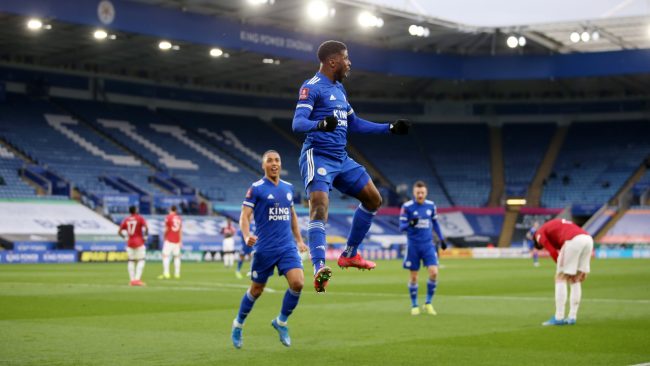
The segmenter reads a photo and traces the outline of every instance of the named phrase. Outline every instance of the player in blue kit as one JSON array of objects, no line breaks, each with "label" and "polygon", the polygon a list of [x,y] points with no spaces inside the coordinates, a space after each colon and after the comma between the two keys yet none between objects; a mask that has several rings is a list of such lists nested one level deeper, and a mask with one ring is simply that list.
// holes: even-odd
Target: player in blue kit
[{"label": "player in blue kit", "polygon": [[[240,229],[238,233],[242,243],[242,247],[239,253],[239,257],[235,274],[238,279],[243,279],[243,274],[242,276],[241,271],[246,255],[250,258],[253,250],[253,246],[246,245],[246,241],[244,237],[243,233]],[[254,222],[250,222],[249,233],[255,233],[255,226]],[[250,272],[248,272],[247,276],[249,276]]]},{"label": "player in blue kit", "polygon": [[[241,348],[243,325],[255,302],[261,295],[268,279],[274,272],[274,268],[278,267],[278,274],[286,277],[289,287],[285,293],[279,315],[270,324],[277,330],[282,344],[288,347],[291,345],[287,323],[288,318],[297,306],[304,283],[304,277],[302,261],[298,251],[303,252],[307,250],[300,233],[297,216],[293,206],[293,185],[280,179],[281,163],[280,155],[274,149],[264,153],[262,166],[265,173],[264,177],[256,182],[248,189],[243,205],[239,223],[246,245],[254,246],[253,257],[251,263],[251,285],[242,299],[237,317],[233,321],[231,337],[234,347]],[[249,231],[252,215],[257,227],[254,235]]]},{"label": "player in blue kit", "polygon": [[437,250],[433,242],[432,227],[435,232],[444,251],[447,247],[437,219],[437,210],[433,201],[427,200],[427,188],[424,182],[418,180],[413,187],[413,194],[414,200],[407,201],[401,206],[399,230],[407,232],[407,252],[404,259],[403,268],[410,270],[410,280],[408,285],[412,306],[411,315],[420,315],[418,304],[418,273],[421,262],[427,267],[429,276],[427,283],[427,291],[424,309],[429,315],[437,315],[431,303],[437,286],[438,264]]},{"label": "player in blue kit", "polygon": [[539,267],[539,254],[537,249],[534,244],[534,237],[536,232],[539,227],[539,222],[535,221],[530,229],[526,233],[524,241],[524,247],[528,252],[532,252],[533,264],[535,267]]},{"label": "player in blue kit", "polygon": [[314,266],[314,286],[317,292],[324,292],[332,274],[331,268],[325,266],[326,240],[325,226],[327,221],[329,202],[329,192],[333,187],[345,194],[355,197],[361,202],[354,214],[346,248],[338,260],[338,265],[343,268],[354,267],[361,269],[375,269],[375,263],[364,259],[357,252],[357,248],[369,230],[373,218],[382,202],[381,196],[364,168],[348,156],[346,149],[347,141],[347,133],[386,134],[391,133],[401,135],[408,134],[410,123],[404,119],[385,124],[370,122],[357,116],[348,101],[345,89],[341,83],[349,74],[351,66],[346,45],[337,41],[326,41],[318,48],[318,57],[320,61],[320,69],[312,78],[304,82],[300,89],[292,127],[295,133],[306,133],[299,163],[301,172],[310,203],[310,222],[308,228],[308,235],[311,258]]}]

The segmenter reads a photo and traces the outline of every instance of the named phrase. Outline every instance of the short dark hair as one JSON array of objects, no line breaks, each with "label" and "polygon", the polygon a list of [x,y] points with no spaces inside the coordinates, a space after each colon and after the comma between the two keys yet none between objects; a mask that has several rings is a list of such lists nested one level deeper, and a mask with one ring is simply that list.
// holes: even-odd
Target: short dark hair
[{"label": "short dark hair", "polygon": [[137,213],[137,207],[134,205],[133,205],[129,207],[129,211],[132,215],[133,214]]},{"label": "short dark hair", "polygon": [[177,207],[174,205],[173,204],[170,208],[170,209],[172,212],[176,212],[177,211]]},{"label": "short dark hair", "polygon": [[270,149],[266,151],[265,151],[262,156],[262,160],[264,161],[267,154],[274,153],[278,154],[279,155],[280,155],[276,150]]},{"label": "short dark hair", "polygon": [[415,182],[413,186],[415,188],[420,188],[422,187],[427,188],[427,187],[424,181],[420,180],[419,180]]},{"label": "short dark hair", "polygon": [[329,40],[322,43],[319,47],[317,53],[318,59],[323,63],[331,56],[339,53],[348,48],[343,42],[333,40]]}]

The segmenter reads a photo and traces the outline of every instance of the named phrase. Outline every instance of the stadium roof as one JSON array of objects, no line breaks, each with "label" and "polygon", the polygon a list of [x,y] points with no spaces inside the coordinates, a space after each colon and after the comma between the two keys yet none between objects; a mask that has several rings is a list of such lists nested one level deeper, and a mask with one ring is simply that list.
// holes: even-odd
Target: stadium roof
[{"label": "stadium roof", "polygon": [[611,18],[632,17],[650,15],[650,3],[642,0],[557,0],[533,1],[511,0],[459,0],[455,1],[393,0],[366,0],[356,2],[362,4],[370,4],[381,7],[403,11],[424,17],[443,19],[452,22],[479,27],[501,27],[568,22],[586,22]]},{"label": "stadium roof", "polygon": [[[493,1],[470,0],[445,2],[441,1],[403,0],[331,0],[328,5],[336,9],[335,16],[319,24],[306,20],[305,11],[307,0],[278,0],[269,5],[249,6],[245,0],[206,1],[202,0],[134,0],[139,2],[204,14],[222,16],[239,20],[244,23],[261,24],[304,32],[330,34],[334,37],[382,47],[464,54],[491,54],[516,53],[528,54],[606,51],[642,48],[650,48],[650,4],[639,0],[556,0],[534,1],[501,0]],[[384,26],[379,29],[361,30],[357,25],[357,15],[364,10],[370,11],[383,18]],[[508,49],[506,39],[511,35],[523,35],[529,40],[525,48]],[[572,42],[570,38],[572,32],[584,33],[598,31],[599,40]],[[413,37],[408,32],[408,27],[413,24],[424,26],[430,29],[430,37]]]},{"label": "stadium roof", "polygon": [[[116,41],[98,42],[91,36],[94,26],[58,18],[45,19],[54,27],[46,32],[32,33],[25,29],[26,14],[3,12],[0,5],[0,60],[8,64],[26,64],[142,78],[149,80],[170,82],[176,85],[192,85],[225,88],[253,92],[295,94],[297,86],[316,71],[317,65],[313,51],[304,59],[278,57],[279,64],[263,64],[262,60],[270,55],[250,49],[224,49],[230,57],[217,59],[208,57],[206,45],[184,40],[169,39],[181,48],[179,52],[162,52],[157,48],[161,37],[148,33],[107,29],[118,37]],[[412,37],[406,30],[419,17],[414,14],[387,8],[369,8],[357,1],[331,1],[337,14],[318,25],[306,20],[303,0],[276,0],[274,4],[251,7],[243,0],[137,0],[135,4],[144,4],[172,10],[176,13],[199,14],[253,26],[269,27],[308,36],[325,34],[351,42],[387,49],[404,49],[466,55],[541,55],[603,50],[617,50],[650,47],[644,35],[636,35],[647,28],[645,17],[602,19],[597,24],[602,36],[598,42],[573,43],[567,38],[570,32],[578,29],[580,22],[519,27],[517,33],[530,38],[525,48],[509,49],[504,42],[513,30],[465,26],[433,18],[420,19],[417,23],[429,27],[431,37]],[[353,66],[353,88],[348,88],[351,94],[372,97],[401,98],[463,98],[478,95],[521,95],[579,95],[585,88],[605,94],[650,94],[650,84],[648,75],[618,76],[607,78],[587,78],[571,84],[558,80],[548,79],[523,83],[516,81],[491,81],[469,82],[457,80],[387,75],[363,71]],[[363,6],[384,18],[384,26],[378,29],[360,29],[355,19]],[[35,0],[15,1],[19,6],[26,2],[39,3]],[[353,62],[358,59],[357,51],[353,56]],[[170,23],[170,30],[177,25]]]}]

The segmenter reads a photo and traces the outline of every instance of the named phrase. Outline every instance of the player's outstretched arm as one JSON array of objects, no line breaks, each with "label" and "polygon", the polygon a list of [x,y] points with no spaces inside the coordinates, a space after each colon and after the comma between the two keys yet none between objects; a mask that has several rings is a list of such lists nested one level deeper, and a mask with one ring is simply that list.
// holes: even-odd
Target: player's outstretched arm
[{"label": "player's outstretched arm", "polygon": [[292,130],[296,133],[302,133],[314,131],[330,132],[334,131],[338,124],[338,119],[333,116],[327,116],[324,120],[318,121],[313,121],[309,119],[310,114],[311,110],[304,108],[297,108],[295,112],[294,117],[292,123]]},{"label": "player's outstretched arm", "polygon": [[400,119],[392,123],[378,123],[366,120],[357,116],[352,110],[352,113],[348,114],[348,119],[350,132],[354,133],[371,134],[384,134],[391,133],[401,135],[407,134],[410,126],[410,121]]}]

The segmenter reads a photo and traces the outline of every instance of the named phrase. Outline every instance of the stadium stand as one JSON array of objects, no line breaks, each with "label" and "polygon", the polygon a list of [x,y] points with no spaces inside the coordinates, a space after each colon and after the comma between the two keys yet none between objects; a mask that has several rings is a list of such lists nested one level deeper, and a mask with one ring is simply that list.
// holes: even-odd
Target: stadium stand
[{"label": "stadium stand", "polygon": [[59,110],[45,101],[35,100],[16,94],[10,94],[7,103],[0,107],[7,121],[5,126],[11,125],[11,128],[3,128],[1,132],[4,138],[23,151],[44,167],[72,182],[81,191],[98,195],[119,193],[117,191],[98,178],[104,175],[115,175],[124,177],[151,192],[157,192],[156,188],[149,185],[147,178],[152,172],[109,141],[96,134],[93,130],[65,115]]},{"label": "stadium stand", "polygon": [[570,204],[601,204],[608,201],[650,153],[650,124],[646,121],[636,121],[621,122],[575,123],[570,126],[568,135],[557,159],[552,174],[548,179],[542,195],[542,204],[546,207],[564,207]]},{"label": "stadium stand", "polygon": [[247,186],[242,182],[251,182],[257,177],[237,161],[210,145],[196,138],[186,130],[186,126],[192,126],[189,123],[179,127],[160,114],[142,107],[72,100],[60,100],[59,102],[80,115],[86,120],[147,161],[155,165],[158,170],[167,172],[181,179],[211,199],[238,203]]},{"label": "stadium stand", "polygon": [[20,178],[19,173],[24,164],[22,160],[15,157],[11,152],[0,146],[0,198],[18,198],[35,197],[36,195],[35,189],[30,186]]},{"label": "stadium stand", "polygon": [[413,183],[418,180],[424,181],[428,187],[429,196],[437,205],[446,207],[451,205],[438,181],[435,176],[431,166],[427,163],[428,157],[423,155],[418,141],[412,136],[370,135],[350,135],[349,140],[371,163],[387,177],[394,186],[398,188],[399,192],[410,198]]},{"label": "stadium stand", "polygon": [[606,244],[625,244],[650,243],[650,206],[633,206],[625,213],[605,235],[599,242]]},{"label": "stadium stand", "polygon": [[555,124],[518,124],[511,123],[503,125],[502,129],[503,139],[506,192],[507,196],[516,196],[525,197],[529,186],[542,159],[548,147],[548,144],[555,130]]},{"label": "stadium stand", "polygon": [[[490,170],[490,153],[488,128],[486,124],[440,124],[432,125],[424,124],[417,126],[417,135],[426,136],[426,141],[422,142],[424,150],[433,163],[441,178],[454,204],[458,206],[482,206],[486,204],[491,189]],[[414,165],[419,160],[414,159]]]}]

